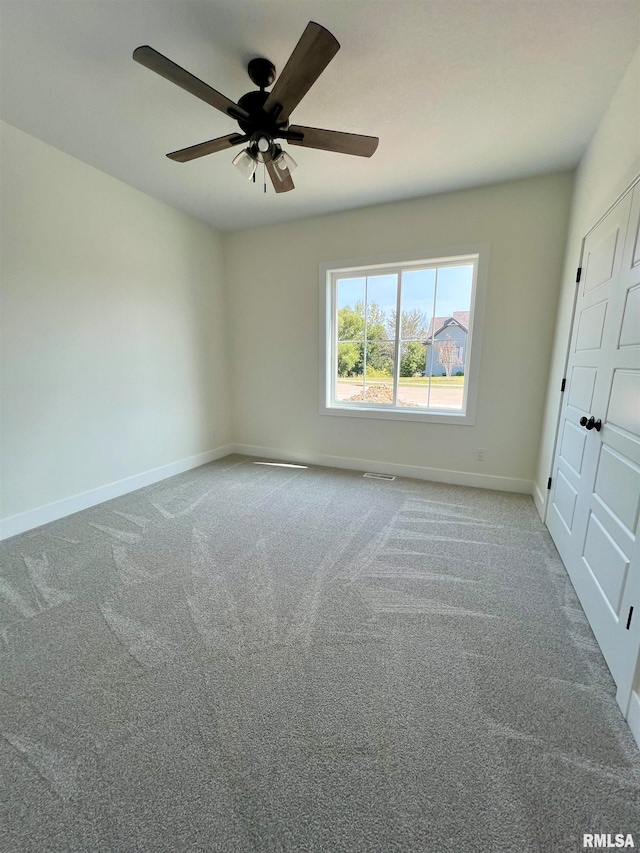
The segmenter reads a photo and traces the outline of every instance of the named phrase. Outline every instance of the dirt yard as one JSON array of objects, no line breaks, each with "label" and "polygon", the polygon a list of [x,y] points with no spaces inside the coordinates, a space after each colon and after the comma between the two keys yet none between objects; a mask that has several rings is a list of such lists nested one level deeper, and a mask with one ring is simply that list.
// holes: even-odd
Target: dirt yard
[{"label": "dirt yard", "polygon": [[[463,387],[450,388],[435,386],[431,388],[430,404],[428,403],[428,387],[404,386],[400,385],[398,393],[398,405],[412,407],[426,407],[457,408],[462,408],[463,392]],[[363,386],[354,384],[338,382],[336,388],[337,400],[357,402],[363,400]],[[382,403],[391,403],[393,398],[391,385],[381,383],[368,386],[366,394],[367,401]]]}]

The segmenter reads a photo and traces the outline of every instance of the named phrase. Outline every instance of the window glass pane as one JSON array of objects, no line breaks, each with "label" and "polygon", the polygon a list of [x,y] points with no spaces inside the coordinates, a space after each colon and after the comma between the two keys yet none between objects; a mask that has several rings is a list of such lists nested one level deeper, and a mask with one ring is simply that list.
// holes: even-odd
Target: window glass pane
[{"label": "window glass pane", "polygon": [[470,312],[470,305],[473,274],[473,265],[465,264],[453,267],[443,267],[438,269],[435,319],[430,332],[426,361],[426,374],[431,377],[429,407],[437,409],[462,409],[468,350],[467,346]]},{"label": "window glass pane", "polygon": [[[466,264],[461,266],[443,267],[438,269],[436,307],[436,315],[446,317],[455,316],[456,312],[469,313],[473,275],[473,264]],[[466,327],[468,328],[469,317],[466,316]]]},{"label": "window glass pane", "polygon": [[364,342],[351,341],[353,342],[340,342],[337,346],[336,375],[336,399],[345,400],[357,392],[362,392],[363,386],[363,370]]},{"label": "window glass pane", "polygon": [[436,274],[435,269],[406,271],[402,274],[401,333],[399,383],[397,397],[397,406],[427,408],[429,403],[429,394],[430,378],[426,372],[427,337],[431,330],[434,305]]},{"label": "window glass pane", "polygon": [[370,402],[392,405],[393,401],[393,395],[395,356],[395,344],[392,340],[367,342],[366,349],[365,378],[365,399]]},{"label": "window glass pane", "polygon": [[425,371],[426,352],[427,348],[424,341],[401,342],[400,349],[400,372],[397,399],[398,406],[416,408],[427,408],[429,401],[429,389],[430,381],[429,377],[424,375]]},{"label": "window glass pane", "polygon": [[366,332],[368,340],[395,339],[394,320],[397,301],[397,274],[387,274],[386,275],[372,276],[367,276],[367,308],[366,313],[367,325]]},{"label": "window glass pane", "polygon": [[338,340],[364,340],[365,284],[367,280],[363,277],[339,279],[336,284],[336,297],[338,320],[337,324],[338,334]]},{"label": "window glass pane", "polygon": [[[435,269],[404,272],[402,276],[401,335],[402,340],[426,340],[434,308],[435,278],[436,278]],[[395,321],[395,308],[393,315]]]}]

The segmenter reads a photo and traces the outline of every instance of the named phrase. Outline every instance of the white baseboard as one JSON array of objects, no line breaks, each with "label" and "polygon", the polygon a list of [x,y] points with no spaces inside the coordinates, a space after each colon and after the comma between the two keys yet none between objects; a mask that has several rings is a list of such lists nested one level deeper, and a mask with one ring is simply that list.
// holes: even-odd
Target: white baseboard
[{"label": "white baseboard", "polygon": [[239,454],[274,459],[301,464],[310,464],[361,471],[367,471],[457,485],[528,494],[532,494],[534,485],[532,481],[505,477],[415,466],[305,452],[293,451],[240,444],[235,444],[233,450]]},{"label": "white baseboard", "polygon": [[0,540],[8,538],[176,475],[233,453],[291,462],[341,468],[359,471],[367,471],[457,485],[528,494],[533,494],[536,501],[535,486],[531,481],[498,476],[381,462],[377,461],[238,444],[229,444],[222,447],[191,457],[76,495],[0,520]]},{"label": "white baseboard", "polygon": [[632,693],[631,699],[627,716],[627,721],[638,746],[640,749],[640,697],[635,690]]},{"label": "white baseboard", "polygon": [[233,444],[221,447],[144,472],[16,515],[0,520],[0,540],[6,539],[26,531],[144,487],[226,456],[234,451]]}]

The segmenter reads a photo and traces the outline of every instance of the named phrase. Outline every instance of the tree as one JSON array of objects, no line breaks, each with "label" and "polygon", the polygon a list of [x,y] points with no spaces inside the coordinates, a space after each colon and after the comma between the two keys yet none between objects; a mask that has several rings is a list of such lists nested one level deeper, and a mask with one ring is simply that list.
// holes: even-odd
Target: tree
[{"label": "tree", "polygon": [[364,345],[366,325],[367,353],[367,364],[371,369],[391,375],[393,364],[393,345],[384,342],[387,338],[386,330],[387,320],[385,312],[374,302],[367,304],[365,323],[365,307],[363,301],[357,301],[352,309],[349,305],[338,310],[338,376],[347,376],[362,375],[364,370]]},{"label": "tree", "polygon": [[[346,341],[353,340],[364,340],[365,324],[365,307],[363,301],[357,301],[352,309],[349,305],[338,310],[338,339]],[[375,303],[371,303],[367,306],[366,329],[366,336],[368,340],[383,340],[387,338],[386,330],[387,320],[385,312]]]},{"label": "tree", "polygon": [[348,306],[338,311],[338,359],[337,368],[338,376],[344,377],[362,374],[363,368],[364,338],[364,317],[361,313]]},{"label": "tree", "polygon": [[344,377],[362,374],[363,366],[363,344],[353,343],[338,343],[338,362],[337,366],[338,376]]},{"label": "tree", "polygon": [[[371,340],[381,340],[387,338],[385,327],[388,321],[385,313],[374,301],[367,305],[366,317],[367,333],[367,338]],[[364,317],[364,306],[362,302],[358,302],[355,309],[361,311]]]},{"label": "tree", "polygon": [[[401,315],[401,326],[400,333],[402,341],[413,341],[426,340],[428,323],[426,314],[415,308],[410,311],[403,311]],[[393,309],[387,322],[389,333],[389,337],[395,338],[396,332],[396,313]]]},{"label": "tree", "polygon": [[437,349],[438,357],[438,362],[444,367],[447,377],[450,379],[453,368],[462,364],[462,362],[459,358],[457,352],[457,346],[454,340],[448,340],[444,341],[436,341],[435,345]]},{"label": "tree", "polygon": [[358,304],[357,302],[355,310],[348,306],[338,311],[338,341],[364,340],[364,312],[358,311]]},{"label": "tree", "polygon": [[419,342],[414,341],[402,344],[400,371],[400,377],[412,377],[420,374],[425,370],[426,362],[426,346]]},{"label": "tree", "polygon": [[[411,377],[422,373],[426,366],[426,345],[422,342],[426,340],[428,323],[426,314],[416,309],[402,312],[400,333],[402,342],[401,349],[400,376],[405,377]],[[388,333],[390,338],[395,338],[397,332],[396,327],[396,310],[391,310],[387,325]]]},{"label": "tree", "polygon": [[391,377],[393,373],[394,355],[394,345],[392,342],[377,340],[368,340],[367,345],[367,369]]}]

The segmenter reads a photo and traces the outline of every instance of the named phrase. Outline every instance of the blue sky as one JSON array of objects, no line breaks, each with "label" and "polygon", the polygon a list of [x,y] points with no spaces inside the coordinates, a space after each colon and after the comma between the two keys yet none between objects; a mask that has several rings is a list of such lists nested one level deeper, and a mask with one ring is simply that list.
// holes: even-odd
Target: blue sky
[{"label": "blue sky", "polygon": [[[436,302],[436,316],[449,316],[455,311],[469,310],[472,281],[473,265],[468,264],[454,267],[438,268],[438,284]],[[425,314],[428,320],[433,316],[435,269],[404,272],[403,278],[403,311],[419,310]],[[396,275],[377,275],[368,277],[368,301],[377,303],[387,315],[396,308],[397,288]],[[358,301],[364,301],[365,293],[365,277],[338,280],[337,308],[352,307]]]}]

